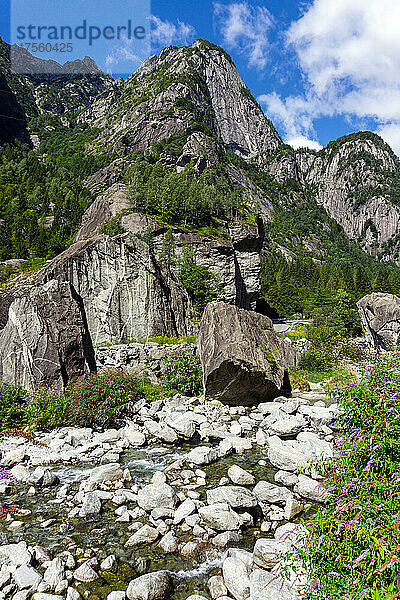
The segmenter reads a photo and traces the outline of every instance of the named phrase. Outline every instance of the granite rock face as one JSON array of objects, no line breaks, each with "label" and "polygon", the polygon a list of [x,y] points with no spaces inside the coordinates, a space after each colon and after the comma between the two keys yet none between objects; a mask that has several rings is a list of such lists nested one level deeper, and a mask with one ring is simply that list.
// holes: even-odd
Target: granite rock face
[{"label": "granite rock face", "polygon": [[[117,151],[126,146],[139,150],[144,150],[163,139],[186,130],[197,122],[203,121],[220,140],[225,148],[232,150],[246,159],[250,159],[261,153],[270,154],[282,143],[276,131],[242,81],[230,57],[221,49],[203,40],[197,40],[189,47],[176,48],[172,46],[164,49],[159,55],[149,57],[123,85],[127,91],[134,88],[134,92],[141,100],[121,119],[118,113],[118,103],[113,103],[110,91],[103,92],[79,118],[96,126],[104,126],[107,117],[107,129],[99,141],[108,143]],[[182,157],[193,156],[193,145],[198,146],[199,140],[195,138],[184,150]],[[209,158],[214,153],[207,151]],[[196,156],[200,150],[195,147]],[[200,145],[204,146],[204,137]],[[170,83],[165,86],[165,79]]]},{"label": "granite rock face", "polygon": [[399,343],[400,327],[400,298],[391,294],[377,293],[373,293],[364,297],[358,301],[357,305],[368,344],[376,349],[393,350],[397,348]]},{"label": "granite rock face", "polygon": [[400,261],[400,247],[396,236],[400,226],[400,211],[391,182],[399,175],[399,161],[389,146],[377,135],[361,133],[345,137],[333,142],[320,152],[314,154],[302,149],[295,154],[303,182],[317,189],[317,200],[343,228],[349,238],[359,243],[364,250],[375,257],[380,252],[389,260]]},{"label": "granite rock face", "polygon": [[9,308],[8,319],[0,335],[0,379],[21,386],[31,392],[46,385],[60,392],[69,381],[73,381],[88,372],[96,370],[93,348],[86,320],[85,310],[81,301],[70,284],[64,281],[51,280],[33,290],[27,295],[15,299]]},{"label": "granite rock face", "polygon": [[272,328],[272,322],[267,317],[220,302],[214,302],[207,305],[200,326],[200,331],[198,340],[199,352],[203,368],[205,393],[208,398],[217,400],[230,405],[250,405],[267,401],[290,390],[286,367],[296,362],[296,356],[292,347],[278,338]]},{"label": "granite rock face", "polygon": [[129,208],[130,204],[128,200],[128,190],[126,186],[120,183],[116,183],[107,188],[104,193],[100,194],[83,215],[81,227],[75,237],[75,241],[81,241],[98,235],[100,227],[107,221],[123,212],[124,210]]},{"label": "granite rock face", "polygon": [[[261,266],[260,254],[264,239],[264,222],[259,218],[256,225],[232,223],[228,229],[228,234],[225,239],[219,240],[195,233],[188,233],[177,227],[171,228],[174,242],[174,251],[176,258],[180,258],[187,247],[194,251],[197,264],[205,267],[216,276],[220,293],[220,299],[246,309],[255,309],[260,289],[259,277]],[[124,185],[115,184],[97,198],[84,215],[81,228],[75,238],[80,241],[96,236],[101,226],[105,221],[118,214],[127,206],[127,190]],[[169,228],[155,219],[138,213],[130,213],[121,216],[120,223],[124,230],[133,234],[143,234],[151,230],[152,236],[151,250],[156,262],[160,255],[165,235]]]},{"label": "granite rock face", "polygon": [[118,237],[99,236],[91,240],[76,243],[56,258],[46,267],[41,276],[42,280],[55,279],[69,282],[82,300],[92,341],[95,346],[115,340],[122,343],[132,338],[165,335],[170,337],[191,334],[193,325],[190,320],[191,310],[191,303],[185,290],[168,268],[160,267],[151,253],[148,245],[129,233]]}]

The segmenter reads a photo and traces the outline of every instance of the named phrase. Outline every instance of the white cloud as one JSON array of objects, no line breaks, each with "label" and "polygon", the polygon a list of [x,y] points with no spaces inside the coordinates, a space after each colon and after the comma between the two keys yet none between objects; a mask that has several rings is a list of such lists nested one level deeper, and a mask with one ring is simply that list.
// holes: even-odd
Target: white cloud
[{"label": "white cloud", "polygon": [[176,24],[169,21],[163,21],[158,17],[153,15],[150,17],[151,25],[151,38],[153,44],[159,47],[165,47],[173,44],[187,44],[192,40],[196,33],[194,28],[192,25],[182,22],[178,19]]},{"label": "white cloud", "polygon": [[105,71],[108,73],[118,71],[118,65],[124,64],[125,69],[128,62],[131,71],[134,72],[144,59],[145,57],[137,55],[133,48],[134,40],[133,38],[129,39],[127,37],[123,37],[120,45],[113,48],[106,57],[105,64]]},{"label": "white cloud", "polygon": [[346,117],[371,118],[376,121],[378,132],[384,132],[391,138],[396,151],[400,153],[400,138],[395,132],[400,128],[400,38],[398,31],[400,20],[400,0],[313,0],[300,19],[292,24],[287,34],[287,43],[296,53],[308,90],[303,97],[288,97],[283,100],[265,97],[265,105],[275,113],[289,136],[293,136],[293,127],[297,128],[297,134],[306,135],[313,132],[312,125],[315,118],[328,115],[342,115]]},{"label": "white cloud", "polygon": [[259,70],[263,70],[268,62],[269,45],[268,32],[273,25],[273,19],[267,8],[260,6],[251,6],[246,2],[239,2],[226,5],[219,3],[214,3],[214,17],[217,25],[222,35],[224,45],[229,49],[238,49],[246,56],[250,67],[254,67]]},{"label": "white cloud", "polygon": [[317,141],[309,139],[304,136],[295,136],[297,137],[292,137],[284,140],[286,144],[291,145],[294,149],[303,148],[308,148],[314,150],[321,150],[322,146]]}]

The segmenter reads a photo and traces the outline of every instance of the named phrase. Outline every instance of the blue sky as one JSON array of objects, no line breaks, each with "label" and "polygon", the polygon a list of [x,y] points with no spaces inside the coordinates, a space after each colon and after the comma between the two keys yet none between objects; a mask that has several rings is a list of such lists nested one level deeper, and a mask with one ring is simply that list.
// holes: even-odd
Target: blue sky
[{"label": "blue sky", "polygon": [[[397,31],[400,24],[400,0],[308,0],[297,2],[293,0],[252,0],[230,2],[226,0],[152,0],[151,17],[147,19],[152,31],[152,54],[171,44],[180,45],[189,44],[199,36],[221,45],[230,52],[243,79],[268,115],[272,119],[283,139],[294,146],[305,145],[317,148],[325,145],[331,140],[354,131],[367,129],[379,133],[400,156],[400,36]],[[144,48],[132,53],[132,48],[121,45],[108,54],[108,69],[118,73],[127,69],[127,61],[133,72],[143,57]],[[0,33],[8,42],[7,19],[7,1],[0,0]],[[129,8],[131,3],[125,0],[124,5]],[[21,4],[27,0],[12,0]],[[103,1],[97,0],[96,7],[100,6]],[[48,0],[41,0],[41,7]]]}]

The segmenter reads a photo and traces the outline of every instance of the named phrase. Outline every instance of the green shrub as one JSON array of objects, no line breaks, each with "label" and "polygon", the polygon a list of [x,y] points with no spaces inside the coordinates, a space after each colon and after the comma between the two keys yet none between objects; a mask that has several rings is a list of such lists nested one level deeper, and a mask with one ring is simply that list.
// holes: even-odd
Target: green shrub
[{"label": "green shrub", "polygon": [[313,372],[320,371],[325,371],[333,366],[334,362],[335,362],[332,353],[325,348],[311,347],[302,354],[300,358],[299,365],[300,369]]},{"label": "green shrub", "polygon": [[0,420],[2,428],[10,428],[16,426],[20,427],[25,421],[24,411],[27,395],[24,389],[18,386],[2,382],[0,384]]},{"label": "green shrub", "polygon": [[105,222],[100,228],[98,233],[103,234],[113,237],[125,233],[125,230],[121,224],[121,216],[116,216]]},{"label": "green shrub", "polygon": [[153,399],[157,392],[149,383],[146,377],[111,369],[99,375],[94,374],[88,375],[67,387],[64,395],[60,395],[50,390],[44,390],[32,396],[27,408],[27,417],[29,423],[33,429],[70,426],[109,427],[116,424],[123,415],[129,414],[129,410],[135,402],[149,394]]},{"label": "green shrub", "polygon": [[163,373],[162,382],[168,390],[175,390],[183,394],[194,395],[198,395],[202,390],[202,372],[201,363],[199,358],[182,349],[178,349],[164,362],[163,369]]},{"label": "green shrub", "polygon": [[306,545],[295,554],[296,561],[300,558],[309,576],[310,586],[304,598],[331,600],[371,600],[395,598],[400,587],[400,412],[400,355],[379,359],[376,364],[368,367],[361,383],[343,388],[335,393],[341,412],[336,425],[341,434],[336,443],[334,458],[321,461],[315,465],[325,479],[330,495],[319,508],[313,518],[305,523],[309,533]]},{"label": "green shrub", "polygon": [[194,252],[185,247],[182,258],[177,261],[178,265],[176,271],[177,276],[185,287],[193,303],[194,308],[199,317],[203,312],[206,304],[218,298],[220,291],[218,278],[205,267],[197,264]]},{"label": "green shrub", "polygon": [[28,403],[26,407],[25,417],[30,429],[35,430],[52,428],[70,424],[65,419],[66,400],[64,396],[59,394],[55,390],[44,389],[30,395]]},{"label": "green shrub", "polygon": [[146,377],[111,369],[99,375],[93,374],[87,376],[68,386],[65,393],[66,399],[65,415],[68,420],[68,424],[82,426],[110,426],[116,423],[123,413],[127,414],[134,403],[146,395],[146,388],[149,382]]}]

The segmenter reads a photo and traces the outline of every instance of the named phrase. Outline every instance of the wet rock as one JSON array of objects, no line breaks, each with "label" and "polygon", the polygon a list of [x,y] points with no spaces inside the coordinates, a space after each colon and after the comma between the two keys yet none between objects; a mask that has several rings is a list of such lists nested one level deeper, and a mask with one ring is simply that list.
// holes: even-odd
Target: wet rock
[{"label": "wet rock", "polygon": [[295,356],[289,356],[289,349],[273,331],[272,322],[268,317],[221,302],[213,302],[208,304],[203,314],[198,339],[199,352],[203,368],[205,394],[207,398],[215,399],[230,405],[251,405],[270,400],[282,390],[290,390],[286,368],[295,362]]},{"label": "wet rock", "polygon": [[155,541],[159,536],[159,531],[156,529],[146,524],[137,531],[129,538],[125,544],[125,547],[135,546],[144,543],[151,543]]},{"label": "wet rock", "polygon": [[79,517],[83,518],[88,516],[97,515],[101,510],[101,502],[98,496],[95,492],[88,492],[84,497],[83,504],[79,511]]},{"label": "wet rock", "polygon": [[54,473],[48,469],[40,467],[37,467],[30,476],[29,480],[31,483],[45,487],[56,485],[60,483],[59,477]]},{"label": "wet rock", "polygon": [[163,483],[158,484],[149,484],[143,488],[138,493],[137,500],[138,506],[147,511],[157,508],[167,508],[174,509],[178,502],[178,498],[174,489],[170,485]]},{"label": "wet rock", "polygon": [[172,553],[177,551],[179,545],[179,541],[173,531],[171,531],[166,534],[163,537],[159,543],[159,545],[163,551],[167,553]]},{"label": "wet rock", "polygon": [[116,557],[113,554],[108,556],[100,563],[100,569],[103,571],[109,571],[114,569],[117,563]]},{"label": "wet rock", "polygon": [[228,556],[223,563],[223,577],[225,585],[235,600],[247,600],[250,595],[250,575],[252,571],[253,559],[253,555],[247,551],[235,549],[231,549]]},{"label": "wet rock", "polygon": [[240,467],[236,465],[232,465],[228,470],[228,476],[231,480],[234,483],[241,486],[254,485],[256,481],[255,477]]},{"label": "wet rock", "polygon": [[226,503],[233,508],[252,508],[257,505],[257,501],[252,492],[243,487],[237,486],[222,486],[207,491],[206,495],[208,504]]},{"label": "wet rock", "polygon": [[87,560],[75,570],[73,574],[75,579],[80,582],[84,583],[88,583],[96,580],[100,577],[98,575],[91,566]]},{"label": "wet rock", "polygon": [[168,596],[171,586],[171,582],[169,574],[165,571],[157,571],[143,575],[133,580],[129,583],[126,595],[129,600],[162,600]]},{"label": "wet rock", "polygon": [[219,575],[216,575],[209,578],[207,584],[212,600],[216,600],[222,596],[227,596],[228,592],[226,585],[225,585],[223,577]]},{"label": "wet rock", "polygon": [[119,464],[120,463],[111,463],[99,466],[92,469],[90,474],[89,481],[90,483],[95,484],[103,483],[107,481],[116,481],[123,478],[123,472]]}]

